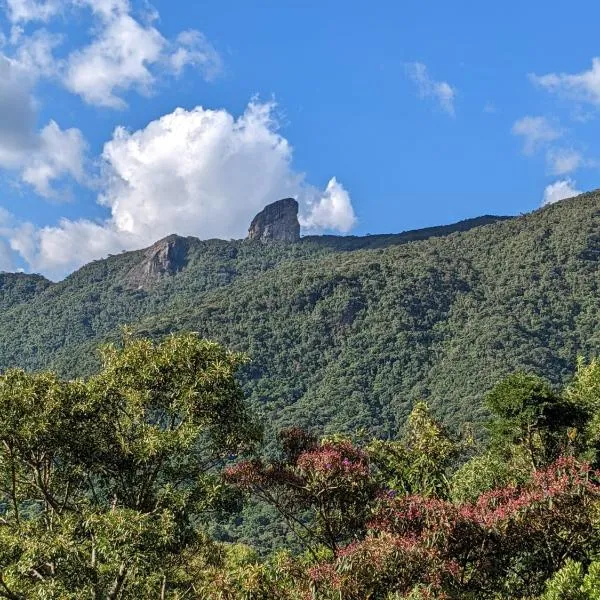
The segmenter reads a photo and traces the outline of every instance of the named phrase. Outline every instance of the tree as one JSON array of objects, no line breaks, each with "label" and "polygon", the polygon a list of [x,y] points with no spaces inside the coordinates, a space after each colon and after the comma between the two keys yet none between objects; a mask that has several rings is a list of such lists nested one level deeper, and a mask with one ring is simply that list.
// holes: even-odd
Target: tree
[{"label": "tree", "polygon": [[555,392],[545,380],[529,373],[517,372],[498,383],[486,397],[485,402],[493,417],[488,426],[492,437],[492,443],[497,449],[514,451],[514,445],[524,448],[534,469],[550,464],[569,446],[569,429],[582,425],[585,421],[585,412],[572,402]]},{"label": "tree", "polygon": [[259,460],[243,461],[225,471],[226,480],[274,507],[315,556],[320,546],[327,548],[335,556],[341,547],[352,540],[360,539],[364,534],[371,507],[381,488],[372,473],[367,454],[349,441],[343,439],[318,442],[304,431],[295,428],[281,432],[282,450],[282,459],[267,462]]},{"label": "tree", "polygon": [[577,441],[578,448],[596,467],[600,466],[600,360],[594,359],[587,364],[581,357],[577,364],[577,368],[573,380],[566,390],[566,397],[581,410],[586,414],[587,422]]},{"label": "tree", "polygon": [[[337,557],[314,566],[307,572],[319,593],[318,598],[360,600],[367,598],[386,600],[394,593],[400,598],[409,598],[421,589],[427,598],[485,599],[510,598],[533,598],[542,592],[546,581],[570,560],[583,561],[598,548],[598,534],[594,527],[600,494],[599,473],[592,471],[587,464],[568,457],[561,458],[545,469],[536,471],[526,485],[496,489],[481,495],[476,501],[457,504],[438,498],[413,495],[382,496],[375,508],[367,536],[339,551]],[[597,575],[596,571],[590,575],[588,586]]]},{"label": "tree", "polygon": [[401,441],[374,440],[367,448],[370,457],[383,479],[385,486],[398,492],[407,494],[436,495],[446,496],[448,492],[448,483],[446,475],[451,463],[459,453],[459,446],[448,434],[442,424],[434,419],[427,405],[423,402],[418,402],[409,416]]},{"label": "tree", "polygon": [[257,428],[249,417],[235,373],[244,358],[191,334],[170,337],[160,343],[126,337],[122,346],[108,346],[103,349],[103,370],[87,380],[61,381],[52,373],[32,374],[13,369],[0,377],[0,598],[23,600],[35,597],[70,599],[87,597],[104,600],[179,597],[172,574],[177,570],[182,551],[198,543],[201,522],[226,496],[215,470],[228,456],[248,449],[259,437]]}]

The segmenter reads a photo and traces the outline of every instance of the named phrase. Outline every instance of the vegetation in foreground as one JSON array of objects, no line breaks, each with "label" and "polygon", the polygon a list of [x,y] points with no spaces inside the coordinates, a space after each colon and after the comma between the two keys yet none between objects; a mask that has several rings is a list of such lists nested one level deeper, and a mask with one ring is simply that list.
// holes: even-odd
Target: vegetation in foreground
[{"label": "vegetation in foreground", "polygon": [[[537,376],[520,372],[500,382],[485,400],[492,415],[487,444],[479,445],[467,434],[451,437],[421,402],[415,405],[400,440],[355,440],[339,435],[320,440],[297,427],[281,432],[278,456],[260,457],[260,429],[252,419],[234,374],[244,358],[191,334],[168,337],[160,343],[126,337],[122,345],[104,348],[102,371],[88,379],[62,380],[53,374],[9,370],[0,376],[0,597],[11,600],[54,599],[361,600],[519,598],[544,599],[600,599],[600,361],[580,362],[571,385],[558,391]],[[302,549],[283,548],[262,559],[252,547],[212,539],[206,531],[250,496],[274,508],[295,535]]]}]

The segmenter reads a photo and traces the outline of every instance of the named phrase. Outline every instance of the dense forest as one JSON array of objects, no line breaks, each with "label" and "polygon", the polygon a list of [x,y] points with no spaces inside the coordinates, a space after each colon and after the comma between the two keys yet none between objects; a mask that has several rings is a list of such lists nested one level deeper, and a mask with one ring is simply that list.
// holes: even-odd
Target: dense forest
[{"label": "dense forest", "polygon": [[484,217],[449,226],[385,236],[303,238],[295,243],[207,240],[171,236],[149,248],[91,263],[57,284],[37,275],[0,273],[0,597],[12,600],[49,599],[363,600],[486,599],[600,599],[600,397],[599,328],[600,193],[590,193],[514,219]]},{"label": "dense forest", "polygon": [[195,331],[251,358],[240,370],[240,379],[253,411],[263,416],[271,439],[279,429],[298,425],[325,434],[361,431],[383,439],[396,437],[417,400],[426,400],[438,419],[455,430],[470,422],[479,437],[488,414],[481,399],[501,377],[521,368],[539,375],[560,386],[571,378],[578,355],[592,357],[599,353],[600,275],[600,193],[594,191],[514,219],[484,217],[450,226],[386,236],[344,237],[306,237],[295,243],[179,239],[182,261],[154,279],[141,279],[148,251],[125,253],[92,263],[54,285],[39,276],[0,274],[0,368],[52,369],[65,378],[95,373],[99,365],[98,343],[119,340],[121,325],[131,325],[137,333],[156,339],[176,331]]},{"label": "dense forest", "polygon": [[[263,429],[247,402],[237,376],[248,358],[194,334],[171,335],[157,342],[125,332],[121,341],[102,347],[100,370],[86,378],[64,379],[53,373],[9,369],[0,375],[0,599],[113,600],[408,600],[445,599],[598,600],[600,591],[600,361],[580,359],[570,382],[561,388],[528,371],[517,371],[502,379],[483,397],[488,416],[484,441],[477,440],[468,429],[457,435],[442,424],[423,401],[415,403],[403,428],[392,440],[332,433],[324,437],[297,426],[278,431],[276,450],[265,456]],[[217,539],[210,531],[245,503],[262,501],[278,515],[293,541],[261,557],[256,547]]]}]

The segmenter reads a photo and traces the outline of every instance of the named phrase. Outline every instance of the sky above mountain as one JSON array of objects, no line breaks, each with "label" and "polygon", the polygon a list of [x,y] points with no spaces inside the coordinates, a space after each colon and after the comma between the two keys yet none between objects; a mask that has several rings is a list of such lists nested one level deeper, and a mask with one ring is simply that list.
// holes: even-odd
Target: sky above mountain
[{"label": "sky above mountain", "polygon": [[290,2],[223,0],[216,2],[97,0],[2,0],[0,14],[0,270],[38,271],[56,280],[87,261],[147,245],[171,233],[201,237],[242,238],[253,215],[266,204],[288,195],[299,199],[303,233],[333,232],[358,234],[400,231],[485,214],[518,214],[598,186],[600,171],[600,47],[596,38],[600,7],[596,2],[505,2],[501,3],[447,2]]}]

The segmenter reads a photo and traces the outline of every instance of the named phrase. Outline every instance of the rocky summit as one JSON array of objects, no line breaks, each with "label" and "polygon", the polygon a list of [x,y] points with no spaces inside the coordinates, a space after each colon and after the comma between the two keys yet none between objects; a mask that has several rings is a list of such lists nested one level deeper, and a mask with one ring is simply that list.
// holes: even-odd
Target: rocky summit
[{"label": "rocky summit", "polygon": [[144,259],[129,272],[127,279],[130,287],[139,288],[146,288],[160,280],[165,276],[174,274],[185,266],[187,262],[188,239],[177,235],[171,235],[159,241],[144,251]]},{"label": "rocky summit", "polygon": [[261,212],[256,215],[252,221],[248,231],[248,239],[253,240],[259,240],[263,242],[271,241],[275,240],[289,242],[297,242],[300,238],[300,225],[298,219],[298,204],[296,200],[292,198],[287,198],[275,202],[266,206]]}]

